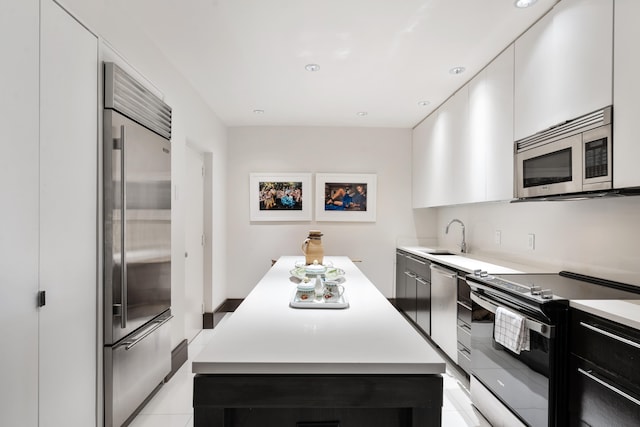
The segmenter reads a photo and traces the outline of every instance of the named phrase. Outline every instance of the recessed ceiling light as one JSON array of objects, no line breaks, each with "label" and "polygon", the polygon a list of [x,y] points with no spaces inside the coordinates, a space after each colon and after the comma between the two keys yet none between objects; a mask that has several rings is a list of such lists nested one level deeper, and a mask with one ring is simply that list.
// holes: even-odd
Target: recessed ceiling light
[{"label": "recessed ceiling light", "polygon": [[365,111],[359,111],[361,112],[357,112],[357,115],[361,117],[367,116],[369,114]]},{"label": "recessed ceiling light", "polygon": [[533,5],[538,1],[536,0],[516,0],[514,4],[516,8],[527,8]]},{"label": "recessed ceiling light", "polygon": [[318,71],[320,68],[321,67],[317,64],[307,64],[305,67],[306,70],[312,72]]},{"label": "recessed ceiling light", "polygon": [[465,67],[457,66],[459,67],[455,67],[449,70],[450,74],[452,74],[457,75],[462,73],[466,71]]},{"label": "recessed ceiling light", "polygon": [[422,100],[424,101],[420,101],[419,100],[418,105],[422,107],[426,107],[426,106],[430,105],[430,101]]},{"label": "recessed ceiling light", "polygon": [[255,114],[263,114],[265,111],[261,109],[254,109],[253,112]]}]

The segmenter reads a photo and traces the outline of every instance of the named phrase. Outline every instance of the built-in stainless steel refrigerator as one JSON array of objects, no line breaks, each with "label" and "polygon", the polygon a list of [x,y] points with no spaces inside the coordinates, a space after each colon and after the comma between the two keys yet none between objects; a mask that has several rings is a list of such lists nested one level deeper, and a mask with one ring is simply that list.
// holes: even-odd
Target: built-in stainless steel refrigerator
[{"label": "built-in stainless steel refrigerator", "polygon": [[104,63],[103,175],[104,205],[104,404],[106,427],[126,425],[144,402],[161,384],[171,369],[170,326],[171,312],[171,108],[113,63]]}]

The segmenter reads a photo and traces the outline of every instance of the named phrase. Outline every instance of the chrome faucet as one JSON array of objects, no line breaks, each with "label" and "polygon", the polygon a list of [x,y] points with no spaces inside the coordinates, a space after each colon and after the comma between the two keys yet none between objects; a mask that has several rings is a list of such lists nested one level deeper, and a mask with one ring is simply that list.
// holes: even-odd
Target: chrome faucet
[{"label": "chrome faucet", "polygon": [[466,249],[465,232],[465,226],[463,222],[458,219],[453,219],[447,225],[445,229],[445,234],[448,234],[449,230],[449,226],[450,227],[452,223],[456,222],[460,224],[462,228],[462,241],[460,246],[461,250],[461,253],[466,253],[467,247]]}]

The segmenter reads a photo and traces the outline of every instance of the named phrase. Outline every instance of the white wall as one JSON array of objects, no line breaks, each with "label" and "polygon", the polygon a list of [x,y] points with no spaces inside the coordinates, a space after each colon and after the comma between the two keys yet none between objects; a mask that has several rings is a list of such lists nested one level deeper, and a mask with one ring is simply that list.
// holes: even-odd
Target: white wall
[{"label": "white wall", "polygon": [[[184,256],[185,216],[180,197],[182,193],[181,188],[185,180],[185,151],[187,142],[205,153],[209,157],[210,172],[206,178],[218,185],[224,185],[226,178],[226,128],[200,96],[146,36],[139,31],[136,22],[129,22],[126,9],[118,10],[117,3],[100,0],[58,0],[61,4],[81,22],[104,40],[142,75],[164,94],[164,100],[173,108],[172,137],[172,177],[175,190],[172,217],[172,311],[175,317],[172,323],[172,345],[177,345],[184,337]],[[224,297],[224,285],[226,281],[226,254],[225,211],[215,211],[204,227],[215,234],[207,240],[213,245],[209,249],[212,256],[205,266],[210,272],[204,276],[212,278],[213,284],[205,284],[205,288],[214,288],[206,294],[205,311],[211,311]]]},{"label": "white wall", "polygon": [[[415,237],[417,232],[434,235],[429,213],[415,220],[411,208],[411,129],[361,128],[258,127],[229,128],[228,166],[229,186],[216,185],[218,207],[227,209],[229,282],[227,292],[229,298],[245,297],[270,266],[271,260],[283,255],[301,255],[300,246],[311,228],[323,231],[323,247],[326,255],[343,255],[362,260],[358,266],[371,281],[388,297],[392,296],[396,239],[403,236]],[[377,173],[377,221],[373,223],[339,222],[249,222],[249,176],[250,172],[345,173]]]},{"label": "white wall", "polygon": [[[448,235],[444,235],[444,227],[453,218],[459,218],[465,223],[470,253],[484,254],[549,268],[554,271],[566,270],[633,284],[640,286],[640,247],[640,225],[638,221],[640,209],[640,197],[597,199],[577,201],[513,203],[491,203],[438,208],[438,236],[441,244],[453,247],[460,242],[459,226],[452,226]],[[535,234],[535,250],[527,249],[528,233]],[[501,230],[501,246],[494,243],[494,230]],[[424,215],[426,210],[420,210],[420,215]]]}]

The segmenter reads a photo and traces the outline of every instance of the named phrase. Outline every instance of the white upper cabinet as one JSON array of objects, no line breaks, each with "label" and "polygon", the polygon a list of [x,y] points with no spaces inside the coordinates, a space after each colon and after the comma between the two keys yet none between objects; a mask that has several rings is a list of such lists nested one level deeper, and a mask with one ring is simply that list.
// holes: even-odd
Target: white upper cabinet
[{"label": "white upper cabinet", "polygon": [[445,205],[465,203],[471,196],[471,190],[467,185],[470,172],[467,168],[472,159],[468,149],[469,144],[468,137],[468,84],[457,92],[442,106],[438,116],[437,129],[439,140],[438,155],[434,160],[439,163],[442,171],[435,179],[436,185],[442,189],[440,196],[437,201],[439,205]]},{"label": "white upper cabinet", "polygon": [[468,90],[466,85],[450,98],[435,112],[414,129],[413,136],[413,207],[418,208],[447,205],[460,203],[466,191],[462,188],[465,178],[459,175],[464,173],[462,157],[468,157],[463,152],[462,144],[466,134],[468,103]]},{"label": "white upper cabinet", "polygon": [[417,208],[509,199],[513,197],[513,46],[510,46],[470,82],[459,90],[436,111],[415,128],[413,134],[413,207]]},{"label": "white upper cabinet", "polygon": [[520,139],[562,122],[596,110],[612,104],[613,18],[613,0],[563,0],[515,42],[515,140]]},{"label": "white upper cabinet", "polygon": [[512,44],[496,58],[477,76],[470,82],[469,105],[469,137],[472,162],[468,167],[470,171],[468,184],[472,191],[472,198],[468,201],[490,201],[507,200],[513,198],[513,102],[514,48]]},{"label": "white upper cabinet", "polygon": [[618,188],[640,186],[640,175],[637,164],[640,157],[640,134],[637,130],[636,122],[638,121],[640,90],[638,82],[638,70],[640,66],[640,51],[636,45],[640,37],[640,28],[638,21],[640,14],[640,0],[616,0],[615,9],[614,81],[613,160],[613,187]]},{"label": "white upper cabinet", "polygon": [[431,142],[434,137],[434,129],[437,118],[438,112],[436,111],[429,116],[414,129],[412,135],[412,207],[419,208],[431,206],[433,202],[435,190],[431,179],[432,167],[430,161],[433,157],[434,146]]}]

